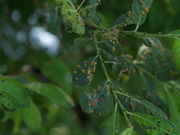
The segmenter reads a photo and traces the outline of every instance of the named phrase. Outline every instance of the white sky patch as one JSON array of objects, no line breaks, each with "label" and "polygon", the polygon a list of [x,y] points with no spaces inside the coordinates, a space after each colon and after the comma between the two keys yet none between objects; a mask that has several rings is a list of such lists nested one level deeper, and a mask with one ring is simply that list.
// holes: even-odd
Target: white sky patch
[{"label": "white sky patch", "polygon": [[30,42],[32,43],[33,47],[38,48],[36,49],[41,48],[45,49],[46,52],[51,55],[57,55],[59,51],[60,43],[59,39],[58,38],[58,37],[51,33],[47,31],[46,30],[45,28],[41,27],[32,27],[31,31],[30,32]]}]

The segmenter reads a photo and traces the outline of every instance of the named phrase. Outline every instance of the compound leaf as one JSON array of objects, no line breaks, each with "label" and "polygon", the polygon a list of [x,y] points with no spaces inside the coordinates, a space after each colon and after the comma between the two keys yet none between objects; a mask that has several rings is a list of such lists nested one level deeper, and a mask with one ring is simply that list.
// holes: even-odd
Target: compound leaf
[{"label": "compound leaf", "polygon": [[28,94],[26,90],[19,82],[9,79],[7,79],[3,77],[1,77],[0,80],[1,80],[0,85],[0,103],[1,105],[5,110],[12,111],[18,108],[25,108],[29,107],[29,99]]},{"label": "compound leaf", "polygon": [[165,119],[161,119],[161,118],[145,114],[137,113],[131,113],[131,114],[134,118],[138,124],[144,127],[145,127],[146,131],[151,134],[154,133],[158,134],[159,135],[170,134],[174,129],[174,127],[171,122]]}]

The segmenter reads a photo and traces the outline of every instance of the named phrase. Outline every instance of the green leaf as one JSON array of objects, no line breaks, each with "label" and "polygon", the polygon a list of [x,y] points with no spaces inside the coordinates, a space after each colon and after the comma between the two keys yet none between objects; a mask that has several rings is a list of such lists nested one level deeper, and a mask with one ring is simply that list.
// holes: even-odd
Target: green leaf
[{"label": "green leaf", "polygon": [[163,119],[168,119],[166,114],[159,108],[150,102],[146,100],[142,100],[141,103],[142,101],[142,106],[143,104],[146,108],[146,109],[150,110],[150,112],[154,115]]},{"label": "green leaf", "polygon": [[67,66],[63,62],[61,59],[54,59],[50,60],[44,63],[37,65],[39,67],[42,72],[44,76],[45,76],[57,84],[62,88],[68,92],[71,92],[71,76]]},{"label": "green leaf", "polygon": [[106,118],[105,122],[102,123],[101,129],[104,134],[102,135],[112,135],[110,134],[114,135],[118,135],[120,132],[122,127],[123,128],[124,128],[122,124],[123,123],[123,119],[121,119],[121,117],[117,109],[117,103],[115,103],[114,111],[111,113],[111,115]]},{"label": "green leaf", "polygon": [[59,16],[57,7],[53,6],[54,7],[50,8],[49,13],[50,11],[50,22],[48,26],[48,30],[54,34],[57,34],[60,30],[60,17]]},{"label": "green leaf", "polygon": [[86,93],[83,95],[82,96],[80,100],[80,104],[83,111],[90,114],[94,114],[92,113],[99,115],[99,116],[103,115],[107,115],[112,111],[113,107],[113,98],[110,92],[110,85],[106,84],[105,85],[98,88],[98,89],[91,92]]},{"label": "green leaf", "polygon": [[120,57],[118,57],[118,59],[114,61],[113,65],[112,63],[112,67],[115,72],[122,81],[125,82],[129,81],[130,77],[135,74],[136,71],[134,66],[132,62],[132,58],[131,60],[132,57],[129,55],[123,55]]},{"label": "green leaf", "polygon": [[103,33],[99,35],[100,40],[101,44],[106,46],[110,48],[112,46],[117,45],[121,45],[119,42],[119,38],[121,33],[117,30],[118,29],[114,30],[109,29],[107,30],[103,32],[101,32]]},{"label": "green leaf", "polygon": [[71,27],[69,28],[73,31],[71,32],[74,32],[78,34],[84,34],[85,32],[85,26],[84,21],[81,17],[77,10],[68,2],[64,2],[62,6],[61,12],[62,18],[63,16],[63,21],[66,26]]},{"label": "green leaf", "polygon": [[180,112],[178,108],[175,100],[169,92],[167,90],[167,100],[169,101],[167,101],[169,109],[169,113],[170,117],[171,120],[176,121],[180,120],[179,115],[180,117]]},{"label": "green leaf", "polygon": [[124,123],[123,123],[124,121],[122,117],[118,111],[117,109],[118,109],[117,103],[115,103],[114,111],[111,113],[112,114],[108,116],[102,124],[101,129],[101,130],[103,134],[104,135],[119,135],[121,131],[121,129],[124,129],[125,127]]},{"label": "green leaf", "polygon": [[23,120],[22,119],[22,113],[18,111],[14,112],[13,113],[13,118],[12,118],[14,123],[13,132],[12,130],[13,134],[17,134],[19,132],[21,124]]},{"label": "green leaf", "polygon": [[13,80],[2,77],[0,77],[0,103],[1,105],[5,110],[12,111],[18,108],[25,108],[29,107],[29,99],[28,94],[25,88],[19,83]]},{"label": "green leaf", "polygon": [[89,38],[76,38],[73,42],[74,46],[78,47],[82,47],[88,45],[92,40]]},{"label": "green leaf", "polygon": [[73,73],[73,83],[79,86],[84,86],[90,84],[94,77],[94,73],[96,69],[97,59],[97,57],[94,57],[89,59],[85,61],[84,62],[84,63],[80,65],[77,65],[77,67],[75,71]]},{"label": "green leaf", "polygon": [[175,99],[173,96],[173,92],[172,94],[171,89],[174,88],[168,85],[170,84],[166,83],[164,85],[164,89],[166,96],[166,101],[169,109],[167,110],[169,110],[169,114],[170,120],[175,121],[176,122],[180,120],[179,115],[180,115],[180,111],[178,107],[178,99]]},{"label": "green leaf", "polygon": [[10,119],[13,120],[14,125],[12,133],[13,132],[15,134],[19,133],[20,131],[22,122],[24,121],[25,124],[31,131],[36,132],[40,129],[42,122],[42,120],[40,112],[36,105],[30,100],[30,106],[27,108],[21,108],[13,112],[5,112],[5,113],[4,117],[2,121],[5,122]]},{"label": "green leaf", "polygon": [[135,110],[136,105],[137,105],[135,101],[131,100],[132,99],[123,95],[119,95],[118,98],[121,102],[121,103],[126,110],[132,112],[136,111]]},{"label": "green leaf", "polygon": [[102,24],[102,20],[100,15],[97,13],[89,13],[89,15],[87,19],[86,18],[86,23],[90,26],[97,28],[101,28]]},{"label": "green leaf", "polygon": [[31,101],[30,107],[26,109],[23,109],[22,114],[24,122],[28,128],[34,132],[38,132],[36,131],[40,130],[42,122],[42,120],[40,112],[36,105],[32,102]]},{"label": "green leaf", "polygon": [[32,90],[43,96],[48,98],[49,100],[55,104],[65,107],[69,107],[74,106],[74,103],[71,97],[60,88],[59,87],[52,84],[45,83],[35,82],[29,82],[31,83],[26,83],[25,86],[31,90]]},{"label": "green leaf", "polygon": [[180,29],[170,32],[170,34],[175,34],[176,36],[174,37],[178,37],[176,38],[180,39]]},{"label": "green leaf", "polygon": [[112,55],[112,57],[116,58],[121,56],[123,51],[122,46],[119,42],[119,34],[120,33],[116,32],[106,31],[108,32],[104,32],[102,35],[101,40],[100,38],[101,48],[107,52],[111,55]]},{"label": "green leaf", "polygon": [[62,4],[68,0],[55,0],[55,3],[60,4]]},{"label": "green leaf", "polygon": [[88,4],[95,4],[100,2],[100,0],[88,0]]},{"label": "green leaf", "polygon": [[101,22],[102,22],[100,14],[97,12],[97,6],[99,5],[99,1],[95,1],[94,0],[90,1],[87,1],[87,6],[84,6],[86,7],[80,9],[81,16],[84,18],[84,21],[86,25],[91,27],[94,28],[100,28],[101,26]]},{"label": "green leaf", "polygon": [[144,90],[148,93],[152,93],[155,89],[155,86],[153,81],[151,77],[150,77],[144,73],[140,72],[141,79],[141,83],[143,90]]},{"label": "green leaf", "polygon": [[23,121],[22,116],[22,111],[21,110],[23,109],[18,109],[18,110],[11,112],[5,112],[4,114],[4,118],[3,116],[2,122],[7,122],[10,118],[13,122],[13,127],[12,132],[13,134],[17,134],[19,132],[21,125]]},{"label": "green leaf", "polygon": [[[164,112],[166,109],[165,101],[164,103],[157,93],[157,90],[159,90],[158,88],[158,84],[157,79],[153,76],[152,76],[148,73],[149,72],[145,70],[140,68],[139,71],[140,69],[140,77],[141,77],[139,81],[140,81],[141,86],[144,93],[145,94],[143,94],[146,100],[148,100],[155,105],[159,106],[160,107],[161,105],[161,110],[162,108]],[[153,112],[155,111],[150,109],[149,111],[153,114],[156,115],[158,114],[158,112]],[[165,119],[165,114],[164,116],[162,111],[161,113],[159,112],[159,117],[164,117]],[[141,70],[144,70],[144,73],[141,72]],[[156,111],[158,111],[157,109]]]},{"label": "green leaf", "polygon": [[[132,108],[133,106],[137,106],[138,103],[142,108],[143,106],[143,110],[147,110],[145,111],[155,116],[159,117],[163,119],[168,119],[166,113],[164,112],[158,107],[152,103],[146,100],[135,98],[131,96],[124,93],[124,94],[119,92],[119,94],[117,91],[117,94],[121,95],[119,96],[118,96],[122,104],[125,108],[126,110],[130,111],[134,110],[129,108],[131,107]],[[125,96],[126,95],[128,96]]]},{"label": "green leaf", "polygon": [[172,13],[177,14],[180,12],[179,6],[177,5],[180,5],[180,1],[174,0],[168,0],[167,3],[169,6]]},{"label": "green leaf", "polygon": [[128,128],[121,133],[118,135],[133,135],[133,131],[134,133],[133,128]]},{"label": "green leaf", "polygon": [[179,92],[180,92],[180,81],[178,80],[174,81],[170,81],[168,82],[168,86],[169,86],[173,89]]},{"label": "green leaf", "polygon": [[[122,55],[117,61],[117,65],[119,69],[119,70],[121,73],[125,73],[129,75],[136,73],[135,72],[135,68],[131,60],[132,56],[128,55]],[[114,68],[116,68],[115,66]]]},{"label": "green leaf", "polygon": [[154,37],[146,37],[142,36],[144,37],[137,37],[142,40],[145,46],[146,45],[148,47],[159,47],[157,48],[162,47],[163,47],[163,46],[159,39]]},{"label": "green leaf", "polygon": [[147,14],[148,13],[153,1],[154,0],[133,0],[132,8],[132,12],[133,16],[132,14],[133,17],[132,17],[135,24],[137,24],[141,25],[145,22]]},{"label": "green leaf", "polygon": [[138,57],[138,62],[142,64],[140,65],[148,72],[153,75],[158,79],[161,81],[166,81],[177,78],[178,76],[177,72],[176,71],[175,65],[172,59],[172,53],[167,49],[163,47],[152,47],[142,51],[142,52]]},{"label": "green leaf", "polygon": [[[175,39],[174,41],[172,50],[173,54],[173,60],[175,63],[179,71],[180,71],[180,40],[179,39]],[[179,33],[180,35],[180,31],[179,29]]]},{"label": "green leaf", "polygon": [[172,34],[180,34],[180,29],[170,32]]},{"label": "green leaf", "polygon": [[115,25],[117,25],[121,28],[125,27],[129,25],[133,24],[132,16],[132,12],[130,11],[126,13],[119,16],[116,20]]},{"label": "green leaf", "polygon": [[130,113],[131,116],[133,116],[137,123],[142,126],[145,127],[145,128],[147,132],[148,133],[152,134],[152,133],[156,134],[155,133],[158,135],[163,135],[167,133],[167,134],[171,134],[171,133],[174,129],[174,127],[171,122],[165,119],[161,119],[161,118],[145,114],[137,113]]}]

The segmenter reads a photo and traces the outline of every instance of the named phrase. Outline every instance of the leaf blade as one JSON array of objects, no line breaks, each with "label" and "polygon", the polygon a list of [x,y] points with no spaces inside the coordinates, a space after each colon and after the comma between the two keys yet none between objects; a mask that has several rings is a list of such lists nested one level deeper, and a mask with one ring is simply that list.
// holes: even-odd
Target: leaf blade
[{"label": "leaf blade", "polygon": [[74,102],[72,98],[60,88],[52,84],[45,83],[35,82],[31,82],[24,85],[31,90],[32,90],[38,93],[43,96],[47,97],[49,100],[58,105],[65,107],[69,107],[74,106]]}]

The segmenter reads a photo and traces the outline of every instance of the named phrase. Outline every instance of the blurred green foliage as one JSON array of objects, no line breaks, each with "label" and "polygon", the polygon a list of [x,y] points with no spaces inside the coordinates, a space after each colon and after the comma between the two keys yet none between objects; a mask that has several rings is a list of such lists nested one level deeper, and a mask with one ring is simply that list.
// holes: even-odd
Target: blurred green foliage
[{"label": "blurred green foliage", "polygon": [[107,135],[179,135],[180,121],[179,117],[180,111],[180,102],[179,98],[180,82],[180,30],[180,13],[180,0],[68,0],[1,0],[0,3],[0,135]]}]

